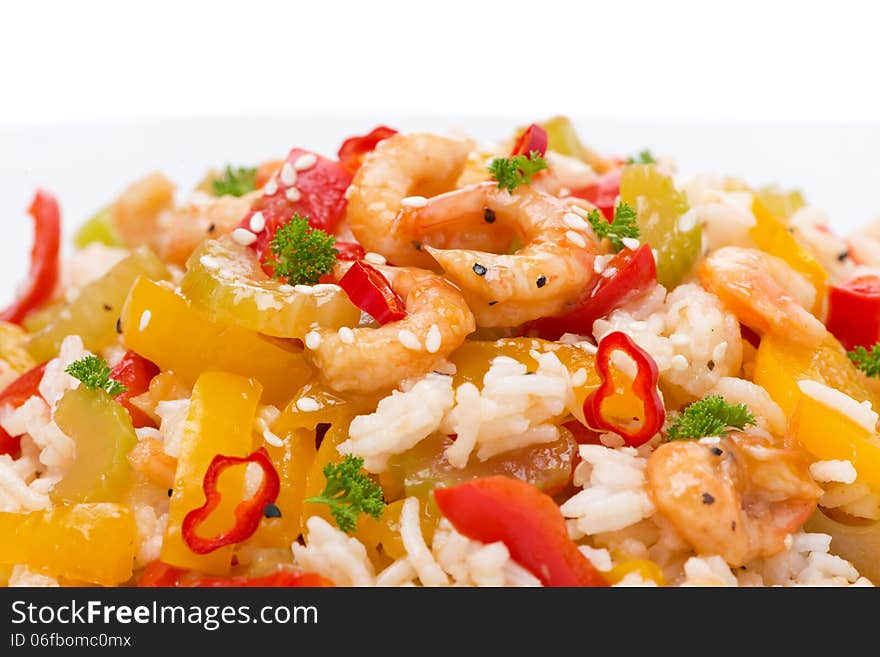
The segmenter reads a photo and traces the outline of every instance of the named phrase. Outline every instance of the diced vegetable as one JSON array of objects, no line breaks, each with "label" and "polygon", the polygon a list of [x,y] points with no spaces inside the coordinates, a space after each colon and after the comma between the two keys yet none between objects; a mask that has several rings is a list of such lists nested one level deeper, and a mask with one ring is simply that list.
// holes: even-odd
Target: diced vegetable
[{"label": "diced vegetable", "polygon": [[[44,374],[46,365],[42,364],[29,370],[13,381],[0,392],[0,407],[9,406],[13,408],[18,408],[33,396],[39,396],[38,388]],[[17,458],[20,453],[20,436],[11,436],[0,426],[0,454],[8,454]]]},{"label": "diced vegetable", "polygon": [[84,287],[77,298],[62,311],[53,322],[31,338],[27,347],[36,360],[43,361],[54,357],[57,353],[63,338],[69,335],[77,335],[81,337],[86,348],[96,352],[115,342],[117,337],[116,326],[122,306],[135,280],[139,277],[155,280],[168,279],[168,271],[158,258],[146,248],[139,248],[112,267],[105,275]]},{"label": "diced vegetable", "polygon": [[125,386],[126,390],[115,397],[115,400],[127,410],[135,427],[157,427],[156,423],[142,410],[130,402],[131,398],[147,392],[152,379],[159,374],[159,368],[153,363],[134,352],[129,350],[111,371],[110,378]]},{"label": "diced vegetable", "polygon": [[253,377],[263,384],[267,401],[274,404],[285,404],[291,397],[312,375],[312,370],[303,357],[301,346],[272,339],[239,327],[221,325],[210,321],[206,316],[192,308],[185,298],[166,286],[141,278],[135,283],[123,308],[121,326],[126,346],[157,364],[162,370],[172,370],[188,384],[194,383],[203,371],[215,370]]},{"label": "diced vegetable", "polygon": [[556,116],[538,124],[547,131],[548,139],[548,148],[561,154],[579,159],[589,165],[598,173],[603,173],[616,164],[613,158],[604,157],[584,145],[579,138],[571,121],[566,116]]},{"label": "diced vegetable", "polygon": [[[253,424],[262,387],[255,380],[218,372],[207,372],[199,377],[194,388],[180,449],[173,493],[171,499],[168,522],[161,551],[161,560],[167,564],[218,575],[227,575],[231,565],[233,546],[222,547],[207,554],[197,554],[190,549],[182,534],[182,525],[188,513],[205,505],[206,499],[202,486],[207,470],[217,454],[244,457],[253,451]],[[201,525],[202,534],[210,536],[226,531],[233,522],[234,510],[242,498],[244,487],[244,468],[236,468],[225,475],[216,487],[221,497],[213,512]]]},{"label": "diced vegetable", "polygon": [[532,152],[536,152],[545,157],[548,146],[548,134],[546,130],[537,124],[530,124],[520,135],[515,142],[511,152],[511,156],[520,155],[529,156]]},{"label": "diced vegetable", "polygon": [[617,200],[620,194],[621,174],[621,169],[614,169],[600,176],[596,182],[584,187],[571,190],[572,196],[584,199],[596,206],[608,222],[612,221]]},{"label": "diced vegetable", "polygon": [[405,303],[392,288],[390,283],[380,271],[365,261],[357,260],[348,270],[339,281],[339,285],[354,305],[368,314],[381,324],[403,319],[406,315]]},{"label": "diced vegetable", "polygon": [[783,190],[775,186],[771,185],[754,192],[756,199],[767,209],[770,214],[787,222],[795,212],[805,206],[806,202],[802,194],[799,190]]},{"label": "diced vegetable", "polygon": [[344,326],[357,326],[361,313],[349,300],[343,290],[336,286],[320,286],[305,293],[297,291],[292,286],[270,278],[263,270],[252,249],[236,244],[231,238],[225,237],[218,240],[206,240],[190,257],[181,286],[182,292],[192,301],[193,307],[201,311],[214,322],[233,325],[272,336],[294,338],[303,338],[314,325],[335,329]]},{"label": "diced vegetable", "polygon": [[26,349],[28,335],[20,326],[7,322],[0,321],[0,358],[13,370],[21,374],[32,368],[37,364]]},{"label": "diced vegetable", "polygon": [[657,253],[657,281],[668,288],[674,288],[692,268],[699,255],[701,246],[701,227],[699,222],[680,221],[689,208],[685,194],[676,190],[672,178],[664,174],[654,165],[633,164],[625,167],[622,172],[620,192],[621,200],[636,208],[642,241],[650,245]]},{"label": "diced vegetable", "polygon": [[77,248],[82,248],[92,243],[98,243],[113,247],[123,245],[113,225],[109,208],[103,208],[94,215],[81,226],[75,234],[73,239],[74,243]]},{"label": "diced vegetable", "polygon": [[23,564],[37,570],[43,570],[56,577],[108,586],[120,585],[130,579],[138,542],[135,520],[129,508],[121,504],[100,503],[58,506],[52,509],[24,514],[0,512],[0,534],[5,538],[0,544],[0,564]]},{"label": "diced vegetable", "polygon": [[376,147],[379,142],[397,134],[397,130],[384,126],[378,126],[366,135],[351,137],[345,140],[338,150],[337,156],[341,165],[353,176],[360,167],[364,157]]},{"label": "diced vegetable", "polygon": [[54,291],[58,278],[61,223],[58,202],[52,195],[42,190],[37,190],[28,211],[34,222],[34,239],[30,257],[30,267],[27,281],[12,304],[0,312],[0,320],[20,325],[25,317],[37,309],[48,300]]},{"label": "diced vegetable", "polygon": [[75,502],[120,502],[129,484],[130,470],[127,455],[138,441],[128,413],[104,391],[81,385],[75,389],[66,391],[56,406],[54,418],[61,431],[74,440],[76,447],[76,459],[50,493],[55,501]]},{"label": "diced vegetable", "polygon": [[842,284],[830,286],[828,316],[826,322],[827,328],[843,345],[846,349],[851,350],[858,346],[868,348],[880,341],[880,276],[873,274],[862,274]]},{"label": "diced vegetable", "polygon": [[205,577],[156,561],[147,566],[137,584],[138,587],[195,587],[199,588],[216,587],[330,587],[334,584],[322,576],[312,573],[284,569],[265,576],[255,577],[234,576],[230,577]]},{"label": "diced vegetable", "polygon": [[501,541],[506,545],[513,560],[528,570],[546,586],[607,586],[607,582],[569,537],[563,516],[553,499],[527,483],[506,477],[496,476],[465,483],[451,488],[437,488],[434,494],[439,509],[458,531],[471,539],[486,543]]},{"label": "diced vegetable", "polygon": [[775,216],[756,198],[753,203],[752,210],[757,222],[750,230],[750,234],[760,249],[783,260],[809,280],[816,289],[816,299],[811,310],[815,315],[820,315],[824,302],[827,288],[828,274],[815,258],[804,249],[788,229],[787,225]]}]

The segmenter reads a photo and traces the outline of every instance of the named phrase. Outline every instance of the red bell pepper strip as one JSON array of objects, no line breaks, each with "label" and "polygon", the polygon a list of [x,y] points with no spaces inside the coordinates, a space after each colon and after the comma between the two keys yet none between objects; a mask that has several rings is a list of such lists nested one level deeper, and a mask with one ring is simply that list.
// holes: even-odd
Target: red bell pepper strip
[{"label": "red bell pepper strip", "polygon": [[357,260],[348,270],[338,282],[354,305],[371,316],[382,325],[403,319],[406,315],[406,309],[403,301],[392,288],[390,283],[380,271],[368,263],[362,260]]},{"label": "red bell pepper strip", "polygon": [[513,560],[532,573],[546,586],[563,587],[592,587],[607,586],[607,582],[569,537],[564,518],[554,500],[527,482],[502,476],[494,476],[471,481],[448,488],[435,488],[434,495],[438,508],[459,532],[471,539],[485,543],[501,541],[505,544]]},{"label": "red bell pepper strip", "polygon": [[614,169],[600,176],[596,182],[584,187],[571,190],[571,195],[588,201],[597,207],[607,221],[612,222],[617,199],[620,193],[621,169]]},{"label": "red bell pepper strip", "polygon": [[150,382],[159,372],[158,366],[134,352],[129,350],[112,370],[110,377],[126,386],[126,391],[114,397],[116,401],[125,407],[131,417],[133,425],[137,428],[146,427],[156,427],[155,422],[145,413],[129,401],[133,397],[140,395],[148,391]]},{"label": "red bell pepper strip", "polygon": [[[38,388],[45,372],[46,362],[27,371],[0,392],[0,407],[8,405],[17,409],[33,396],[40,396]],[[0,426],[0,454],[8,454],[16,458],[20,453],[20,444],[21,436],[11,436]]]},{"label": "red bell pepper strip", "polygon": [[[658,389],[659,370],[652,357],[623,332],[617,331],[607,335],[600,341],[596,356],[596,366],[602,381],[599,387],[586,398],[583,407],[584,414],[588,425],[599,430],[609,431],[619,434],[629,446],[636,447],[648,441],[662,428],[666,416],[664,404]],[[637,373],[632,382],[632,391],[642,403],[645,416],[636,430],[607,419],[602,413],[602,405],[605,400],[617,394],[616,384],[611,374],[611,357],[615,351],[621,351],[634,361],[637,367]]]},{"label": "red bell pepper strip", "polygon": [[355,242],[343,242],[337,241],[334,246],[338,252],[337,260],[348,261],[356,261],[362,259],[366,253],[365,249],[359,244]]},{"label": "red bell pepper strip", "polygon": [[321,576],[313,573],[281,570],[266,576],[256,577],[235,576],[229,577],[190,577],[187,571],[174,567],[159,561],[149,563],[137,583],[138,587],[278,587],[332,587],[333,583]]},{"label": "red bell pepper strip", "polygon": [[396,130],[386,126],[378,126],[366,135],[351,137],[345,140],[340,147],[337,154],[340,164],[353,175],[359,169],[366,154],[374,150],[379,142],[397,134]]},{"label": "red bell pepper strip", "polygon": [[880,276],[872,274],[864,274],[856,277],[840,285],[831,286],[829,290],[829,307],[826,327],[849,351],[858,346],[869,348],[880,340]]},{"label": "red bell pepper strip", "polygon": [[609,276],[601,275],[595,277],[589,293],[572,309],[559,316],[539,319],[524,325],[525,334],[535,334],[544,339],[557,340],[563,333],[591,334],[593,322],[650,290],[656,282],[656,264],[650,246],[644,243],[637,250],[623,249],[610,260],[603,273],[613,273]]},{"label": "red bell pepper strip", "polygon": [[[280,490],[280,479],[265,449],[263,447],[246,457],[215,456],[206,471],[203,482],[203,489],[206,500],[204,505],[187,513],[181,525],[181,533],[189,548],[197,554],[207,554],[221,547],[246,540],[256,531],[262,518],[265,505],[275,502]],[[239,503],[234,510],[235,522],[232,528],[214,537],[205,538],[197,535],[197,529],[220,503],[221,494],[217,489],[217,482],[222,472],[230,467],[247,463],[256,463],[263,471],[263,478],[260,487],[252,497]]]},{"label": "red bell pepper strip", "polygon": [[542,157],[546,155],[548,144],[548,134],[546,130],[537,124],[530,124],[521,134],[517,139],[511,152],[511,156],[522,155],[528,156],[533,152],[538,152]]},{"label": "red bell pepper strip", "polygon": [[[286,185],[278,173],[267,183],[276,187],[273,194],[264,193],[252,203],[251,209],[238,226],[250,231],[250,218],[259,211],[265,219],[265,227],[251,245],[262,262],[269,250],[268,246],[278,227],[288,222],[296,214],[308,218],[309,226],[333,234],[343,217],[347,203],[345,192],[352,181],[352,175],[338,162],[299,148],[293,148],[285,161],[295,168],[302,156],[315,156],[315,165],[297,172],[293,185]],[[287,190],[296,190],[289,194]]]},{"label": "red bell pepper strip", "polygon": [[56,286],[59,273],[60,223],[60,210],[56,199],[50,193],[38,189],[28,211],[34,221],[34,239],[31,255],[31,261],[27,284],[16,300],[0,313],[0,320],[13,323],[20,324],[28,314],[39,307],[50,298]]}]

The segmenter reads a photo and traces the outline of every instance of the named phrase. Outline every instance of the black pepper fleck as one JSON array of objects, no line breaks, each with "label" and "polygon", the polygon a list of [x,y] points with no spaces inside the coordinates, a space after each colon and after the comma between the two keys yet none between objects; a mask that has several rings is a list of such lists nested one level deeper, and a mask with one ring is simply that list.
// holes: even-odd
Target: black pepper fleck
[{"label": "black pepper fleck", "polygon": [[484,276],[487,272],[487,268],[479,263],[475,263],[473,266],[473,272],[479,276]]},{"label": "black pepper fleck", "polygon": [[493,306],[497,304],[499,302],[496,300],[495,300],[488,302],[489,307],[490,306]]},{"label": "black pepper fleck", "polygon": [[491,224],[495,222],[496,218],[495,212],[489,208],[484,208],[484,222]]},{"label": "black pepper fleck", "polygon": [[122,333],[121,322],[121,318],[117,318],[116,323],[116,330],[117,334],[121,334]]},{"label": "black pepper fleck", "polygon": [[731,524],[731,529],[732,531],[736,531],[736,521],[732,521]]},{"label": "black pepper fleck", "polygon": [[705,492],[703,493],[702,494],[702,502],[707,505],[712,505],[715,501],[715,497],[710,494],[706,492]]},{"label": "black pepper fleck", "polygon": [[212,233],[216,230],[216,226],[215,223],[212,223],[208,226],[207,231],[209,234]]},{"label": "black pepper fleck", "polygon": [[713,360],[709,360],[707,363],[707,367],[709,371],[713,371],[715,366],[715,364]]},{"label": "black pepper fleck", "polygon": [[112,306],[108,304],[104,303],[103,305],[103,309],[108,312],[112,311]]},{"label": "black pepper fleck", "polygon": [[724,453],[723,452],[720,448],[716,447],[712,447],[710,450],[712,454],[717,455],[715,456],[720,456]]},{"label": "black pepper fleck", "polygon": [[536,285],[539,289],[543,287],[547,284],[547,280],[546,276],[543,276],[543,275],[538,277],[536,281]]},{"label": "black pepper fleck", "polygon": [[173,495],[173,489],[169,488],[167,491],[167,496],[170,497]]},{"label": "black pepper fleck", "polygon": [[849,255],[848,251],[844,251],[840,253],[837,256],[838,261],[842,262],[846,260],[849,256]]},{"label": "black pepper fleck", "polygon": [[263,515],[267,518],[279,518],[282,516],[281,511],[275,504],[269,502],[264,508]]},{"label": "black pepper fleck", "polygon": [[417,252],[421,252],[422,250],[422,246],[420,242],[414,241],[413,240],[412,245]]}]

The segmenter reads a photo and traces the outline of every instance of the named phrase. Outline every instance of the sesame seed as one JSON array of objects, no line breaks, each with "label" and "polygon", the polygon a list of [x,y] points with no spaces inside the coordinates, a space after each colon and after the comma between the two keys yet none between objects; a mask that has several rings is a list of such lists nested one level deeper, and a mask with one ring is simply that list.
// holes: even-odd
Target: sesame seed
[{"label": "sesame seed", "polygon": [[625,247],[629,249],[634,250],[639,248],[640,244],[639,240],[634,238],[629,237],[625,237],[621,239],[621,241]]},{"label": "sesame seed", "polygon": [[600,255],[595,257],[593,265],[593,269],[596,274],[601,274],[605,270],[609,263],[615,256],[612,254],[608,254],[606,255]]},{"label": "sesame seed", "polygon": [[262,434],[265,442],[274,447],[282,447],[284,444],[283,440],[275,434],[267,427],[263,430]]},{"label": "sesame seed", "polygon": [[267,196],[271,196],[275,194],[278,190],[277,181],[272,177],[265,185],[263,189],[263,193]]},{"label": "sesame seed", "polygon": [[574,213],[584,218],[588,216],[588,211],[582,207],[578,205],[570,205],[570,210]]},{"label": "sesame seed", "polygon": [[542,275],[536,279],[536,285],[539,289],[543,287],[547,284],[547,280],[546,276]]},{"label": "sesame seed", "polygon": [[333,293],[341,291],[341,286],[331,283],[319,283],[311,287],[315,294],[322,293]]},{"label": "sesame seed", "polygon": [[337,332],[337,334],[341,342],[348,345],[354,344],[355,340],[355,336],[353,330],[348,327],[340,327]]},{"label": "sesame seed", "polygon": [[420,350],[422,347],[420,342],[416,335],[411,331],[407,329],[403,329],[398,332],[398,341],[406,348],[412,350]]},{"label": "sesame seed", "polygon": [[372,264],[379,265],[383,265],[387,264],[386,258],[380,254],[373,252],[367,252],[364,257],[364,260]]},{"label": "sesame seed", "polygon": [[609,278],[615,275],[618,271],[616,267],[607,267],[601,271],[601,276],[604,277]]},{"label": "sesame seed", "polygon": [[672,369],[678,371],[682,371],[686,370],[689,366],[689,361],[684,355],[678,354],[673,356],[671,360],[670,365]]},{"label": "sesame seed", "polygon": [[577,214],[570,212],[563,215],[563,221],[570,229],[585,231],[590,228],[589,224]]},{"label": "sesame seed", "polygon": [[494,211],[490,208],[484,208],[484,222],[491,224],[496,221],[496,215]]},{"label": "sesame seed", "polygon": [[678,230],[682,232],[688,232],[696,226],[697,219],[695,211],[688,211],[679,218],[678,223]]},{"label": "sesame seed", "polygon": [[276,504],[270,503],[264,507],[263,514],[265,518],[280,518],[282,515],[280,510]]},{"label": "sesame seed", "polygon": [[289,187],[285,192],[285,196],[288,200],[292,202],[298,202],[301,198],[301,194],[299,190],[295,187]]},{"label": "sesame seed", "polygon": [[305,344],[308,349],[313,350],[317,349],[321,343],[321,338],[320,334],[314,331],[311,331],[305,335]]},{"label": "sesame seed", "polygon": [[249,221],[249,227],[252,232],[257,233],[263,231],[266,225],[266,221],[264,215],[258,211],[253,214]]},{"label": "sesame seed", "polygon": [[284,293],[289,294],[294,293],[295,291],[295,287],[291,285],[287,284],[282,284],[278,286],[278,290]]},{"label": "sesame seed", "polygon": [[567,239],[578,247],[582,248],[586,247],[586,242],[583,236],[572,230],[570,230],[565,233]]},{"label": "sesame seed", "polygon": [[713,349],[712,360],[716,362],[723,360],[726,353],[728,347],[728,343],[726,341],[722,341]]},{"label": "sesame seed", "polygon": [[243,228],[236,228],[231,235],[233,240],[238,244],[245,246],[251,245],[256,241],[257,237],[255,234],[248,230]]},{"label": "sesame seed", "polygon": [[685,346],[689,344],[691,340],[687,335],[680,333],[676,332],[671,335],[669,339],[671,343],[675,346]]},{"label": "sesame seed", "polygon": [[571,382],[573,387],[579,387],[585,384],[587,380],[587,373],[585,368],[580,368],[571,375]]},{"label": "sesame seed", "polygon": [[417,208],[421,208],[426,206],[428,202],[428,198],[421,196],[410,196],[402,199],[401,205],[405,207]]},{"label": "sesame seed", "polygon": [[315,292],[312,286],[300,284],[294,285],[295,292],[306,295],[311,295]]},{"label": "sesame seed", "polygon": [[707,436],[699,439],[699,443],[703,445],[713,445],[719,443],[721,439],[719,436]]},{"label": "sesame seed", "polygon": [[425,343],[426,350],[430,353],[437,353],[441,347],[442,341],[442,336],[437,324],[432,324],[428,331]]},{"label": "sesame seed", "polygon": [[317,156],[311,153],[307,153],[298,157],[293,166],[296,171],[301,172],[312,168],[317,162]]},{"label": "sesame seed", "polygon": [[289,162],[285,162],[281,168],[279,177],[282,183],[287,187],[294,185],[296,181],[297,175],[296,171]]},{"label": "sesame seed", "polygon": [[657,262],[659,258],[658,250],[656,249],[651,249],[654,260]]},{"label": "sesame seed", "polygon": [[475,263],[472,268],[475,274],[479,276],[485,276],[486,272],[487,272],[487,268],[479,263]]},{"label": "sesame seed", "polygon": [[596,354],[598,350],[597,346],[589,342],[585,341],[578,344],[585,353],[593,355]]},{"label": "sesame seed", "polygon": [[558,195],[560,198],[564,198],[569,196],[571,195],[571,191],[569,188],[565,187],[561,187],[559,190]]},{"label": "sesame seed", "polygon": [[296,405],[297,409],[303,412],[313,412],[318,411],[321,407],[318,401],[312,398],[308,397],[301,397],[296,401]]},{"label": "sesame seed", "polygon": [[147,328],[151,320],[151,311],[148,309],[143,311],[140,317],[139,324],[139,331],[142,332]]}]

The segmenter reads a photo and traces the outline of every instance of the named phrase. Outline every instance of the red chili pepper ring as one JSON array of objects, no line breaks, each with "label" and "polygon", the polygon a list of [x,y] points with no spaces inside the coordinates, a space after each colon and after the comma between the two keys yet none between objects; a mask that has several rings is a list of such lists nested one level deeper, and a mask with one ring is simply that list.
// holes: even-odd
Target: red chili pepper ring
[{"label": "red chili pepper ring", "polygon": [[[606,335],[600,342],[596,356],[596,366],[602,381],[601,385],[586,398],[583,409],[587,423],[591,428],[613,432],[619,434],[629,446],[639,446],[651,439],[662,427],[665,421],[665,408],[658,389],[659,370],[653,358],[624,333],[618,331]],[[611,357],[615,351],[621,351],[634,361],[637,367],[637,373],[632,382],[632,390],[642,403],[645,416],[640,426],[635,430],[611,421],[602,414],[602,406],[605,401],[617,394],[616,385],[611,374]]]},{"label": "red chili pepper ring", "polygon": [[[206,471],[203,482],[203,489],[206,500],[204,505],[189,512],[184,518],[181,528],[182,537],[191,550],[197,554],[206,554],[225,546],[243,541],[255,533],[263,516],[264,507],[276,500],[280,490],[280,479],[264,447],[245,457],[231,457],[218,454],[214,457]],[[220,502],[222,495],[217,489],[217,483],[221,474],[230,467],[255,462],[263,471],[263,478],[260,487],[252,497],[239,503],[234,510],[235,522],[232,528],[213,537],[205,538],[198,535],[195,531],[210,515]]]}]

